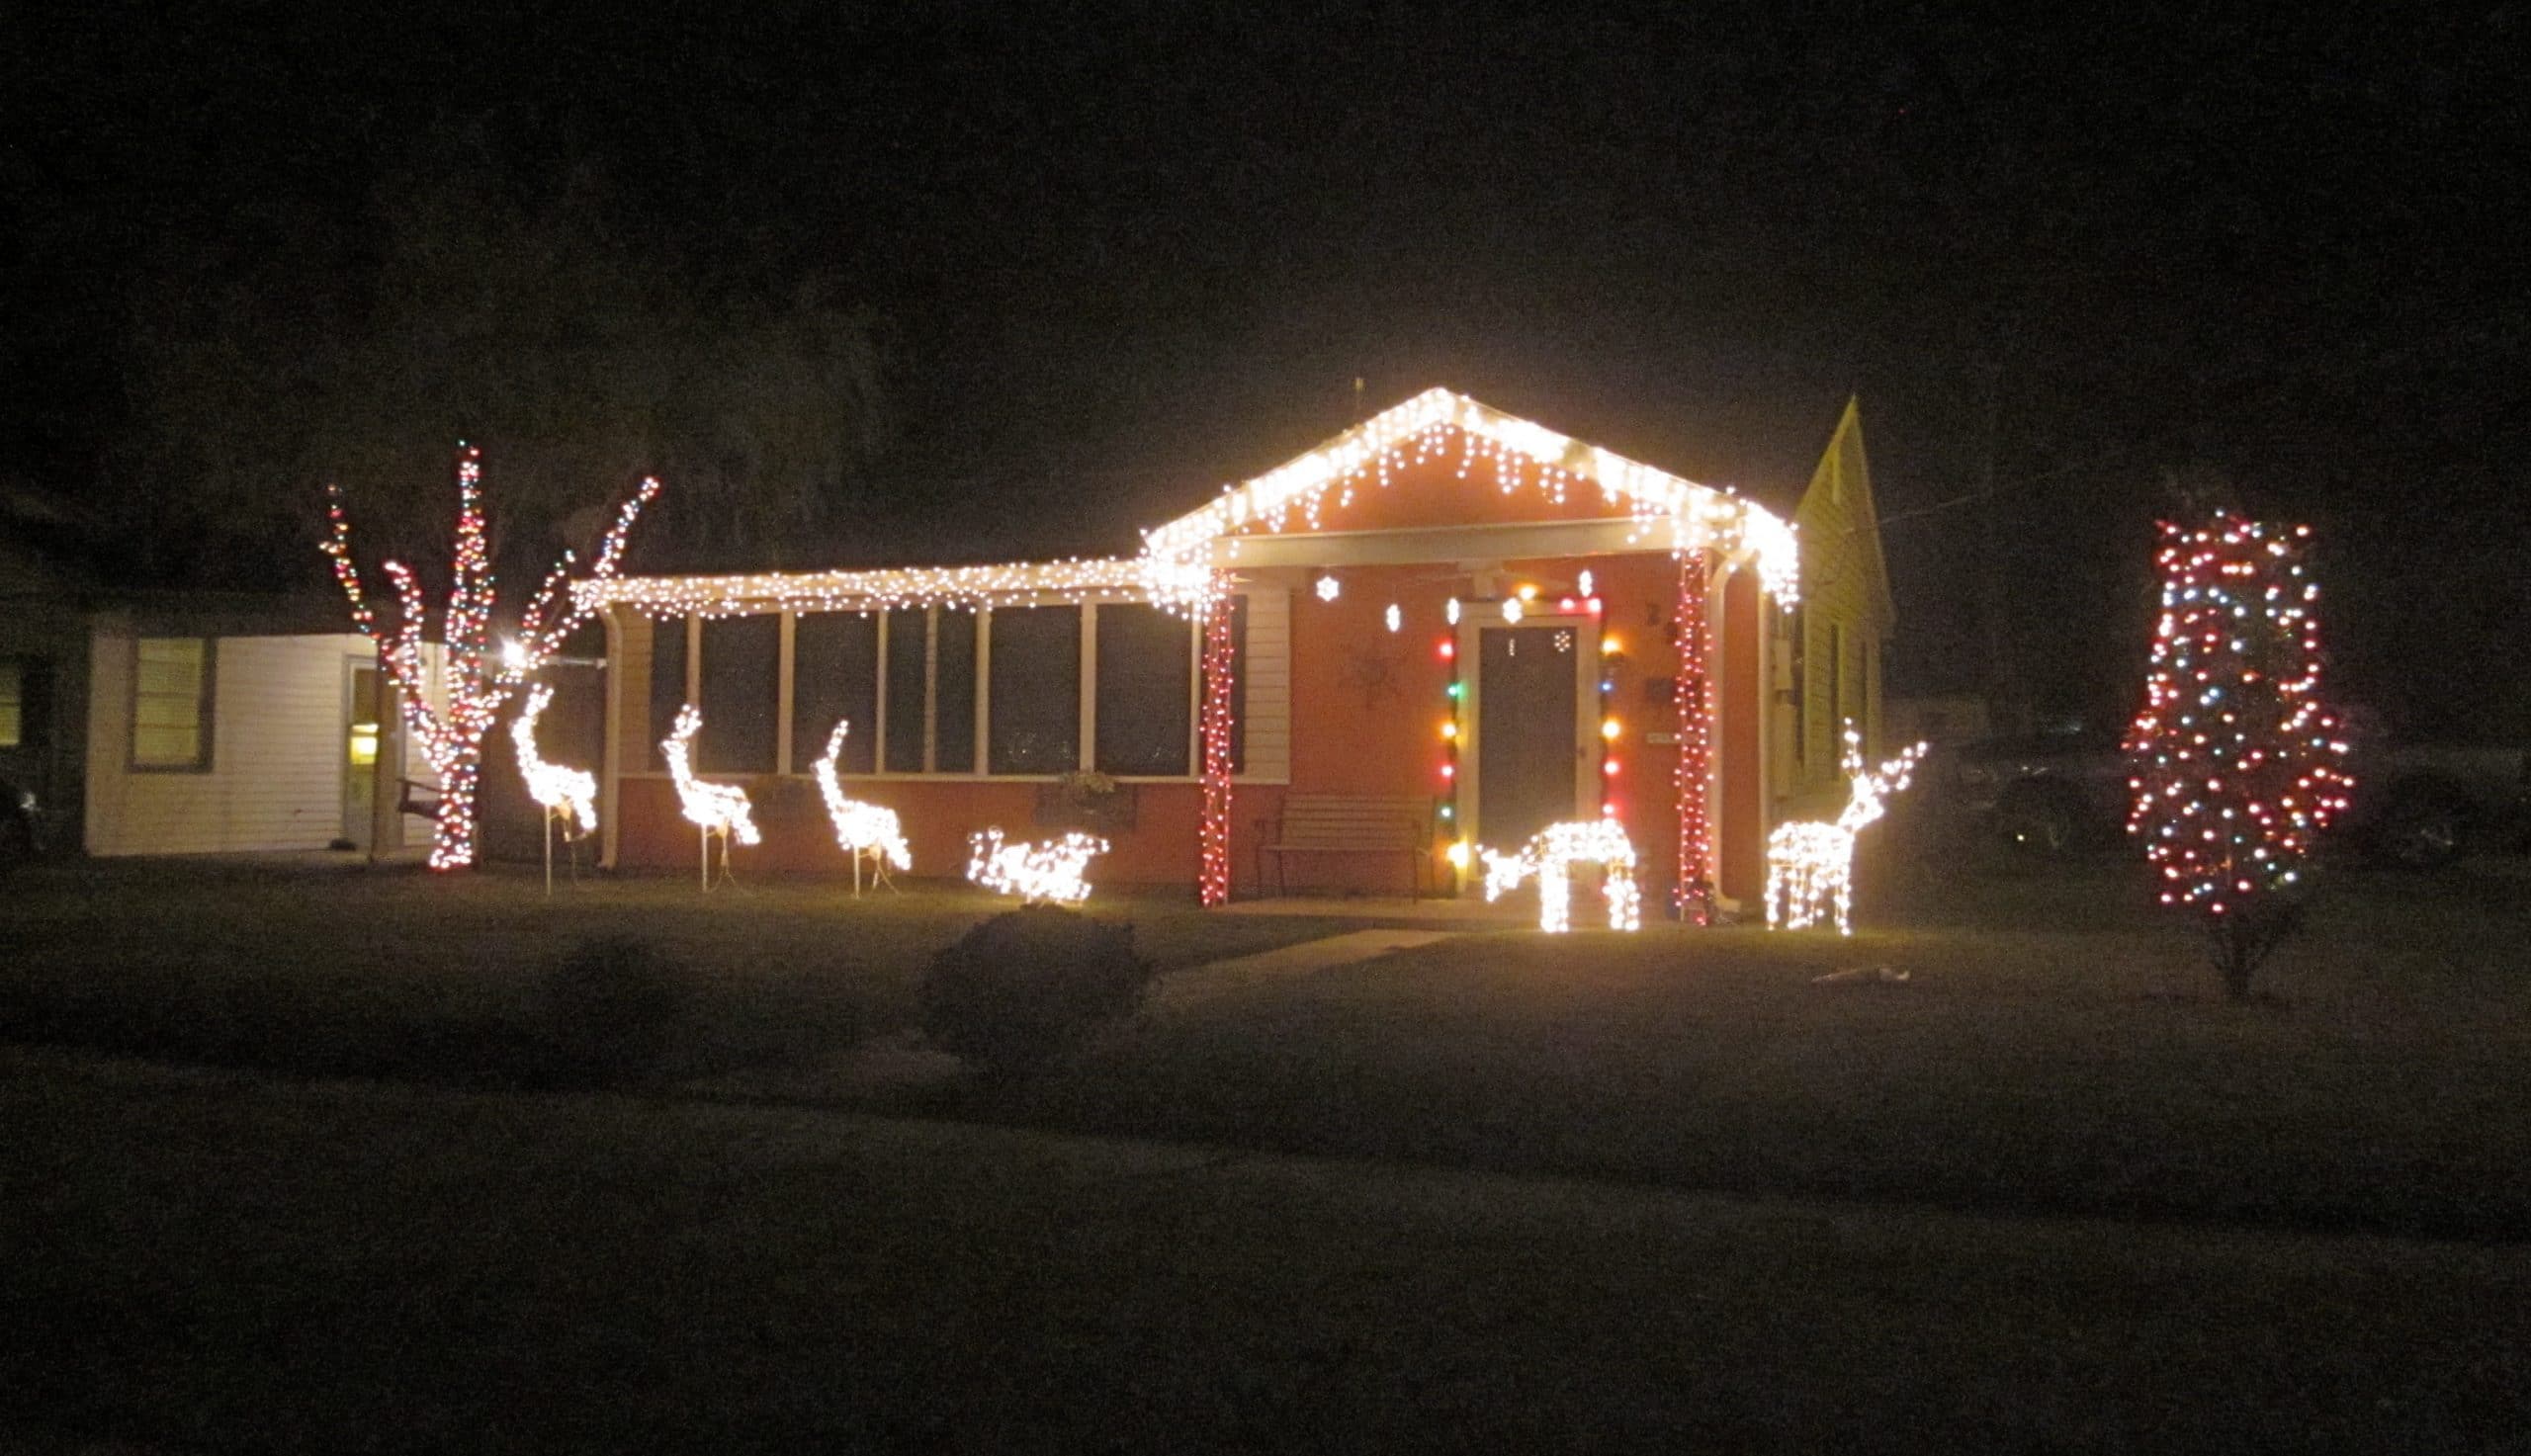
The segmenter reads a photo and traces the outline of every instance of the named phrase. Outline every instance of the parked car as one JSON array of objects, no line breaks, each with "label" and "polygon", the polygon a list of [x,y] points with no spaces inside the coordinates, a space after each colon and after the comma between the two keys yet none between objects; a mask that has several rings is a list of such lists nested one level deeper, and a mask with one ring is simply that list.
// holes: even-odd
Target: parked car
[{"label": "parked car", "polygon": [[0,874],[32,859],[44,849],[44,839],[41,807],[35,794],[5,779],[0,779]]},{"label": "parked car", "polygon": [[[2350,840],[2385,861],[2414,868],[2434,868],[2465,852],[2495,852],[2520,847],[2531,830],[2531,752],[2521,748],[2389,743],[2358,737],[2349,766],[2357,785],[2339,830]],[[2122,833],[2129,807],[2129,768],[2115,731],[2071,726],[2061,731],[1969,744],[1952,751],[1936,773],[1958,812],[1989,839],[2017,852],[2053,857],[2107,844]]]}]

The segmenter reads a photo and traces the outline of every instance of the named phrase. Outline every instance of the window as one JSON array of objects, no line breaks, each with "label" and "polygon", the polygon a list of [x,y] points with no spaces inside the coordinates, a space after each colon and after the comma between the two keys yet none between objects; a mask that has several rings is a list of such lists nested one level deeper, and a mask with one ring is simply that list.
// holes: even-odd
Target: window
[{"label": "window", "polygon": [[1789,714],[1792,727],[1792,757],[1797,766],[1807,759],[1809,726],[1806,715],[1807,666],[1806,620],[1801,608],[1796,606],[1785,614],[1784,618],[1789,656]]},{"label": "window", "polygon": [[649,750],[655,765],[664,770],[665,762],[659,746],[673,728],[678,710],[687,699],[687,642],[688,618],[674,617],[652,622],[653,645],[649,699]]},{"label": "window", "polygon": [[1062,774],[1079,768],[1080,736],[1081,609],[1073,607],[1003,609],[992,613],[988,741],[989,772],[999,774]]},{"label": "window", "polygon": [[1107,774],[1182,776],[1190,772],[1190,720],[1193,674],[1191,623],[1157,607],[1136,604],[1100,605],[1095,614],[1096,659],[1094,767]]},{"label": "window", "polygon": [[699,688],[703,722],[698,737],[697,768],[702,771],[735,774],[769,774],[776,771],[780,618],[774,614],[708,619],[702,623]]},{"label": "window", "polygon": [[26,673],[24,660],[15,658],[0,658],[0,748],[15,748],[25,744],[26,721]]},{"label": "window", "polygon": [[216,660],[212,640],[199,638],[143,638],[136,641],[130,764],[135,770],[203,772],[211,768],[214,673]]},{"label": "window", "polygon": [[933,719],[933,769],[940,773],[969,774],[976,771],[977,613],[943,608],[937,612],[934,629]]},{"label": "window", "polygon": [[1848,717],[1846,659],[1843,625],[1832,623],[1828,629],[1828,677],[1829,723],[1832,749],[1842,758]]},{"label": "window", "polygon": [[886,614],[886,702],[883,771],[893,773],[917,773],[924,770],[928,711],[929,612],[924,609],[902,609]]},{"label": "window", "polygon": [[793,770],[805,774],[824,752],[837,721],[851,723],[838,768],[843,774],[871,773],[875,762],[878,650],[878,619],[867,614],[818,613],[798,616],[794,633]]}]

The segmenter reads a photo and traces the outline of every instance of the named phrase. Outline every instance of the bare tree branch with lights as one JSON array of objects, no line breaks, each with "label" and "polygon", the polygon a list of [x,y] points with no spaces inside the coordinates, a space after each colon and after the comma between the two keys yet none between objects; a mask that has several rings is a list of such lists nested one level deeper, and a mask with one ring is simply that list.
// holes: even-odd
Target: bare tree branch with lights
[{"label": "bare tree branch with lights", "polygon": [[[423,648],[428,610],[422,586],[409,565],[392,558],[381,565],[396,590],[397,606],[393,631],[385,629],[364,590],[350,544],[350,520],[338,485],[327,484],[329,535],[322,547],[350,603],[355,627],[379,646],[381,661],[399,694],[404,722],[441,782],[429,864],[435,871],[471,867],[476,857],[476,805],[484,739],[510,694],[554,657],[567,638],[589,615],[567,589],[575,557],[566,550],[526,609],[498,663],[490,660],[490,624],[497,593],[487,545],[480,450],[465,447],[458,462],[459,509],[452,555],[452,581],[441,629],[443,700],[434,706]],[[619,510],[590,564],[589,579],[611,578],[639,513],[661,489],[657,478],[649,476]]]}]

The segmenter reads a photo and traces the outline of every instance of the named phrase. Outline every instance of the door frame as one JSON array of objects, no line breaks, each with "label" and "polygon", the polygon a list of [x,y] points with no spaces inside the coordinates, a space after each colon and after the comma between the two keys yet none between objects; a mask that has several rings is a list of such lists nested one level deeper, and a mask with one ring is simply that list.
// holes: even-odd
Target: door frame
[{"label": "door frame", "polygon": [[[1455,719],[1457,737],[1457,817],[1459,834],[1472,848],[1482,846],[1504,853],[1517,852],[1519,845],[1487,844],[1484,838],[1482,769],[1483,633],[1537,628],[1568,628],[1576,634],[1574,719],[1574,817],[1596,817],[1601,795],[1599,732],[1602,618],[1586,612],[1528,611],[1516,623],[1507,621],[1489,605],[1465,611],[1455,633],[1456,661],[1467,665],[1458,678],[1463,688]],[[1463,895],[1481,890],[1481,875],[1462,876]]]}]

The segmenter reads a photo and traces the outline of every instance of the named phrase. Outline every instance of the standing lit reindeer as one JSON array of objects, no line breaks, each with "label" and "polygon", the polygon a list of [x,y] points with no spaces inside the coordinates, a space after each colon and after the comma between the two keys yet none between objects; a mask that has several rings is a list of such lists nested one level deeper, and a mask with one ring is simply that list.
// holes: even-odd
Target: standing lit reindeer
[{"label": "standing lit reindeer", "polygon": [[862,893],[862,860],[869,857],[874,871],[873,883],[895,889],[888,869],[910,870],[910,853],[897,813],[884,807],[850,800],[844,795],[838,779],[839,758],[849,728],[848,720],[839,720],[831,730],[825,755],[814,763],[814,770],[840,846],[852,856],[855,897]]},{"label": "standing lit reindeer", "polygon": [[661,741],[661,750],[676,785],[685,817],[698,825],[703,887],[708,893],[713,884],[711,849],[714,839],[719,839],[721,877],[731,879],[729,867],[730,842],[734,837],[740,845],[754,846],[760,837],[751,817],[749,797],[738,786],[707,782],[696,778],[691,769],[690,744],[702,722],[699,707],[690,703],[681,706],[670,735]]},{"label": "standing lit reindeer", "polygon": [[552,892],[552,845],[555,829],[560,827],[567,843],[587,836],[597,828],[596,782],[588,772],[546,762],[542,757],[535,738],[537,721],[554,696],[551,685],[535,685],[511,728],[518,763],[531,798],[540,805],[544,815],[547,894]]},{"label": "standing lit reindeer", "polygon": [[1849,803],[1835,821],[1789,821],[1778,826],[1770,837],[1768,855],[1767,917],[1769,928],[1803,929],[1832,914],[1838,933],[1851,935],[1852,863],[1857,832],[1883,816],[1885,797],[1905,790],[1927,745],[1921,741],[1870,772],[1865,772],[1858,733],[1849,726],[1844,732],[1843,768],[1851,782]]},{"label": "standing lit reindeer", "polygon": [[1598,862],[1604,869],[1604,895],[1608,902],[1610,929],[1632,931],[1640,927],[1640,899],[1634,877],[1636,854],[1620,823],[1611,816],[1596,820],[1559,822],[1539,831],[1517,855],[1503,855],[1490,850],[1480,850],[1486,869],[1486,898],[1490,903],[1533,875],[1538,879],[1541,931],[1564,933],[1571,925],[1571,865]]},{"label": "standing lit reindeer", "polygon": [[1019,897],[1027,904],[1047,903],[1077,904],[1087,899],[1091,889],[1085,879],[1090,860],[1111,847],[1105,839],[1076,831],[1051,841],[1005,843],[1003,829],[992,827],[972,835],[968,879],[991,891]]}]

